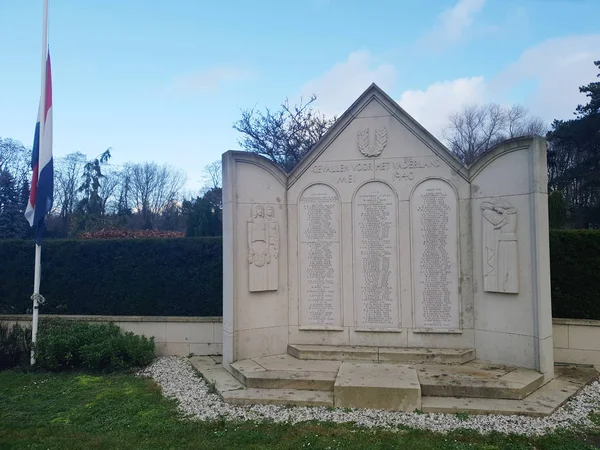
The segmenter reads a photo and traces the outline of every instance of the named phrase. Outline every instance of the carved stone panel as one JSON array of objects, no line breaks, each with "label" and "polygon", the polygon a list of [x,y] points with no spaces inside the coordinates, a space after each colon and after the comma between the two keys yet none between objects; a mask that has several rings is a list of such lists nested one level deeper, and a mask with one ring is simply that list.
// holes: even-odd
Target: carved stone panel
[{"label": "carved stone panel", "polygon": [[359,130],[357,137],[357,145],[360,152],[367,157],[376,157],[380,155],[387,144],[387,129],[384,125],[374,130],[374,135],[372,138],[371,135],[370,128],[366,128]]},{"label": "carved stone panel", "polygon": [[489,292],[512,293],[519,293],[519,276],[517,226],[517,212],[515,206],[505,200],[499,199],[493,202],[488,201],[482,202],[483,244],[484,290]]},{"label": "carved stone panel", "polygon": [[274,213],[274,208],[270,205],[255,204],[252,208],[252,215],[247,224],[248,230],[248,253],[249,275],[249,291],[252,292],[278,290],[279,277],[278,272],[279,248],[280,244],[279,229],[279,225]]},{"label": "carved stone panel", "polygon": [[299,229],[299,247],[301,326],[315,328],[342,327],[341,305],[341,264],[340,249],[341,204],[336,191],[326,184],[314,184],[306,189],[301,196],[298,207]]},{"label": "carved stone panel", "polygon": [[438,331],[452,331],[460,328],[460,315],[458,273],[458,218],[456,193],[448,183],[439,179],[430,179],[421,183],[414,191],[410,200],[412,253],[414,325],[416,329]]},{"label": "carved stone panel", "polygon": [[352,206],[353,224],[355,320],[358,329],[377,331],[400,329],[399,298],[398,283],[399,279],[398,260],[398,201],[395,193],[390,186],[382,182],[374,181],[365,184],[359,188],[354,197]]}]

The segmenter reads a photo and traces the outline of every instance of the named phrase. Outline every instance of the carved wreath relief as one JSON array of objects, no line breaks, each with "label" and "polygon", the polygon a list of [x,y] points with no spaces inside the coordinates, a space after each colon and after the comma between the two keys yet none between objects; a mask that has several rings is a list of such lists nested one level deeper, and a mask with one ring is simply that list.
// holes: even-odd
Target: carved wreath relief
[{"label": "carved wreath relief", "polygon": [[489,292],[512,293],[518,293],[518,255],[517,226],[517,212],[515,206],[505,200],[497,200],[493,202],[486,201],[482,203],[483,221],[483,253],[484,275],[484,290]]},{"label": "carved wreath relief", "polygon": [[278,290],[278,262],[280,241],[279,236],[279,225],[274,213],[274,208],[270,205],[254,204],[252,210],[252,215],[248,222],[248,242],[249,252],[248,256],[249,270],[249,288],[250,292]]},{"label": "carved wreath relief", "polygon": [[370,131],[368,127],[358,131],[357,143],[359,151],[366,157],[376,157],[380,155],[387,144],[387,129],[384,125],[375,130],[374,142],[371,142]]}]

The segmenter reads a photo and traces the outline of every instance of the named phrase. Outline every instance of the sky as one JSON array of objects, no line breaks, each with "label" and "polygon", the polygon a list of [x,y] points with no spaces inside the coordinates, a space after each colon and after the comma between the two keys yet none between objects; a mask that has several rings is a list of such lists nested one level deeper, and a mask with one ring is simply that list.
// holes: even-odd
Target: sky
[{"label": "sky", "polygon": [[[305,0],[296,2],[276,0],[207,2],[200,0],[49,0],[49,45],[52,63],[54,139],[53,151],[56,158],[79,150],[91,158],[112,147],[112,163],[152,161],[168,164],[187,172],[187,190],[198,191],[204,183],[203,168],[229,150],[239,150],[239,133],[232,128],[244,108],[275,109],[288,97],[293,103],[316,93],[315,108],[329,116],[342,114],[371,83],[376,83],[440,140],[450,114],[467,105],[495,102],[505,105],[521,104],[546,121],[571,118],[576,105],[586,102],[578,87],[598,79],[593,61],[600,59],[600,0]],[[42,0],[0,0],[0,137],[11,137],[31,147],[40,95],[42,46]]]}]

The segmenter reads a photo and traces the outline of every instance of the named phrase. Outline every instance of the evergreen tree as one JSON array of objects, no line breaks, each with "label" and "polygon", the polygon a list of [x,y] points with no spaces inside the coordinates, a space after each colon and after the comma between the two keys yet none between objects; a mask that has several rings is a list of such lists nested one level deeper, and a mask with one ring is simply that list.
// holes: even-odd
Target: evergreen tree
[{"label": "evergreen tree", "polygon": [[27,235],[28,225],[23,215],[23,208],[20,202],[21,195],[17,190],[14,177],[8,171],[4,170],[0,172],[0,238],[7,239],[23,238]]},{"label": "evergreen tree", "polygon": [[106,149],[99,157],[89,161],[84,166],[82,178],[82,184],[77,190],[84,195],[79,202],[76,209],[76,216],[72,222],[71,227],[70,234],[75,235],[82,231],[89,231],[97,228],[102,227],[101,216],[103,212],[103,201],[99,193],[100,187],[101,179],[105,177],[102,173],[101,165],[107,163],[111,156],[110,149]]},{"label": "evergreen tree", "polygon": [[186,218],[186,237],[217,236],[222,236],[222,226],[221,213],[219,209],[214,207],[209,200],[204,197],[197,197],[194,201],[186,200],[183,202],[182,209],[183,213]]},{"label": "evergreen tree", "polygon": [[[565,195],[567,206],[575,228],[600,228],[600,82],[594,82],[579,88],[580,92],[585,93],[589,100],[587,104],[577,106],[575,114],[577,118],[569,120],[555,120],[552,124],[552,130],[548,133],[549,151],[549,190],[561,190]],[[600,69],[600,60],[593,63]]]},{"label": "evergreen tree", "polygon": [[548,197],[549,221],[549,227],[552,229],[562,229],[566,227],[567,221],[567,211],[565,199],[561,191],[559,190],[555,190],[550,193]]},{"label": "evergreen tree", "polygon": [[100,155],[100,157],[90,161],[84,165],[83,182],[79,189],[84,195],[79,204],[79,210],[85,214],[94,216],[102,214],[102,200],[99,194],[100,184],[100,179],[104,177],[101,169],[101,165],[107,162],[111,158],[110,149],[108,149]]}]

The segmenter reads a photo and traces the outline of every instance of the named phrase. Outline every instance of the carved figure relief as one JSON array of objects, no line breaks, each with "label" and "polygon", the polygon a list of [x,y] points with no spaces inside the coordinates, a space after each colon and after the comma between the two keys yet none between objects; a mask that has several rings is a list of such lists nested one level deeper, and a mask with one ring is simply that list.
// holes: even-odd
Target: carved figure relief
[{"label": "carved figure relief", "polygon": [[512,293],[518,293],[519,280],[518,273],[517,212],[515,206],[505,200],[498,200],[493,202],[483,202],[481,206],[483,214],[483,253],[484,275],[484,290],[489,292]]},{"label": "carved figure relief", "polygon": [[366,157],[376,157],[380,155],[387,144],[387,128],[383,126],[375,130],[374,143],[371,142],[370,132],[370,128],[364,128],[358,132],[357,143],[359,151]]},{"label": "carved figure relief", "polygon": [[248,256],[249,270],[249,290],[252,292],[261,291],[278,290],[278,284],[279,231],[279,225],[274,216],[274,210],[272,206],[268,205],[265,212],[265,207],[260,204],[254,204],[252,210],[252,216],[248,221],[248,242],[249,252]]}]

